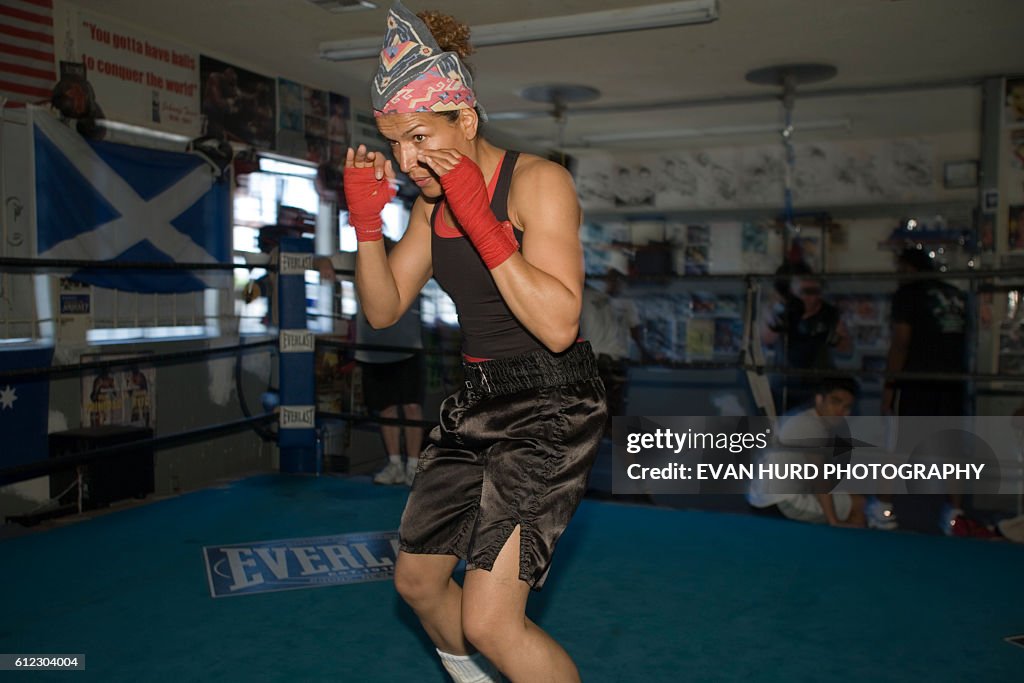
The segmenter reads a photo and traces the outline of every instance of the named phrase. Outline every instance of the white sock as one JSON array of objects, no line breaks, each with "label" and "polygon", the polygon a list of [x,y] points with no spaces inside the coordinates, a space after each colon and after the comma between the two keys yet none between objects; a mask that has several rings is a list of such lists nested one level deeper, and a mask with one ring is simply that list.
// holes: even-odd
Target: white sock
[{"label": "white sock", "polygon": [[478,652],[471,655],[455,655],[438,650],[437,651],[444,667],[455,683],[500,683],[504,680],[494,665]]},{"label": "white sock", "polygon": [[415,470],[418,466],[418,462],[419,458],[417,457],[408,457],[407,460],[407,469]]},{"label": "white sock", "polygon": [[399,453],[398,455],[388,455],[390,463],[398,465],[402,465],[402,457]]}]

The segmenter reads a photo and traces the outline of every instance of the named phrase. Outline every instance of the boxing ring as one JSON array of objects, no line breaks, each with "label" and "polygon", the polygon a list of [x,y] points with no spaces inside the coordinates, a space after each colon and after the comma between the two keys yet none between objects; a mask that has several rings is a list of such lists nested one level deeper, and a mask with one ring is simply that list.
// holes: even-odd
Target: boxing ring
[{"label": "boxing ring", "polygon": [[[409,424],[407,420],[378,420],[356,411],[326,412],[316,410],[313,357],[318,345],[359,346],[320,339],[307,330],[301,274],[312,265],[309,241],[285,244],[277,264],[282,317],[277,339],[195,351],[151,355],[146,362],[161,365],[270,352],[278,363],[280,407],[256,413],[244,408],[236,419],[145,439],[153,450],[197,444],[218,436],[257,429],[280,448],[280,471],[227,481],[195,491],[160,495],[99,510],[76,510],[0,539],[0,576],[6,586],[0,653],[85,655],[85,681],[171,680],[446,681],[413,616],[392,590],[389,559],[376,553],[377,573],[358,582],[282,584],[286,589],[215,594],[214,585],[240,568],[246,583],[257,585],[275,574],[327,573],[328,557],[314,539],[395,531],[404,505],[406,489],[373,486],[367,476],[328,476],[320,443],[322,421]],[[1024,548],[1018,545],[914,534],[831,529],[760,516],[624,504],[612,499],[586,499],[560,544],[549,584],[530,603],[529,614],[560,641],[578,663],[584,681],[760,680],[773,681],[867,678],[874,680],[1017,680],[1024,665],[1024,650],[1005,639],[1024,633],[1024,592],[1015,589],[1024,566]],[[746,290],[744,353],[735,363],[683,362],[667,364],[674,372],[718,371],[746,378],[751,403],[768,415],[767,374],[821,375],[764,364],[753,336],[760,282],[768,275],[741,278]],[[0,469],[3,484],[91,465],[141,445],[134,442]],[[127,360],[1,371],[0,383],[71,376],[102,367],[123,367]],[[141,265],[0,259],[8,269],[131,268]],[[235,551],[236,566],[210,560],[211,549],[269,546],[267,553]],[[931,379],[1014,380],[1004,375],[937,373]],[[166,268],[235,268],[228,264],[168,264]],[[1024,269],[985,277],[1021,277]],[[980,273],[952,273],[950,277],[982,278]]]}]

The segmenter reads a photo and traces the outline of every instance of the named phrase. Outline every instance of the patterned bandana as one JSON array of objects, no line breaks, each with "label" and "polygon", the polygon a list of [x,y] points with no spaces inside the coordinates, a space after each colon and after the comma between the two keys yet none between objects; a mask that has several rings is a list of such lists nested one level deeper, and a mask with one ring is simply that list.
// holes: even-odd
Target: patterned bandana
[{"label": "patterned bandana", "polygon": [[443,52],[423,21],[396,0],[388,15],[386,32],[381,50],[379,67],[371,88],[372,105],[376,116],[395,113],[441,112],[476,107],[483,121],[487,115],[477,103],[472,87],[472,77],[455,52]]}]

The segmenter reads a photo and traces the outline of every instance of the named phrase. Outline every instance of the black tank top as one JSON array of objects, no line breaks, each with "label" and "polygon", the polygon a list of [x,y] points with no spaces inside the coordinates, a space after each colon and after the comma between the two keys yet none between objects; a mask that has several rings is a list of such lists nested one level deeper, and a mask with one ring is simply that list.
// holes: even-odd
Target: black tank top
[{"label": "black tank top", "polygon": [[[431,242],[433,273],[435,279],[456,304],[463,336],[463,353],[470,357],[491,359],[508,357],[545,348],[515,317],[504,301],[490,272],[467,237],[443,237],[438,234],[438,223],[442,218],[441,209],[444,202],[437,202],[431,216],[432,236]],[[490,207],[499,221],[508,220],[507,202],[513,171],[520,153],[507,151],[499,167]],[[523,232],[514,228],[514,233],[521,246]]]}]

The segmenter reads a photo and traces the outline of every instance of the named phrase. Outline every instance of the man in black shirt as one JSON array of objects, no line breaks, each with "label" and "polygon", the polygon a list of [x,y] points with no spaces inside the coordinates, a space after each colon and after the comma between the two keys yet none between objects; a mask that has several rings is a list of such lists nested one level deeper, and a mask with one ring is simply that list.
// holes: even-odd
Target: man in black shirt
[{"label": "man in black shirt", "polygon": [[[925,372],[959,373],[967,371],[965,339],[966,319],[966,301],[963,292],[951,284],[930,278],[912,280],[902,284],[893,296],[891,315],[892,327],[888,363],[888,372]],[[912,416],[964,415],[965,385],[963,381],[900,380],[886,382],[882,406],[884,413]],[[927,253],[917,248],[906,248],[898,257],[899,272],[916,273],[932,271],[932,262]]]},{"label": "man in black shirt", "polygon": [[[967,371],[966,340],[966,299],[964,293],[953,285],[934,278],[908,280],[901,285],[892,298],[891,317],[891,337],[887,368],[890,373],[962,373]],[[882,400],[882,413],[901,416],[954,416],[966,414],[966,384],[963,380],[943,381],[923,379],[902,378],[886,382]],[[940,525],[946,535],[984,536],[991,535],[964,514],[962,493],[949,492],[949,502]],[[902,273],[925,273],[933,270],[932,260],[924,250],[908,247],[897,256],[897,268]],[[868,504],[867,512],[870,523],[880,528],[895,528],[897,523],[889,496],[880,496]]]},{"label": "man in black shirt", "polygon": [[[767,345],[775,345],[775,364],[786,368],[819,370],[833,368],[832,349],[845,353],[851,349],[851,339],[842,321],[838,308],[824,300],[821,281],[813,277],[812,271],[802,262],[786,269],[792,279],[788,292],[782,284],[780,294],[785,293],[785,299],[775,306],[762,331],[762,341]],[[792,375],[773,377],[773,392],[776,398],[778,412],[782,413],[813,402],[821,378]]]}]

